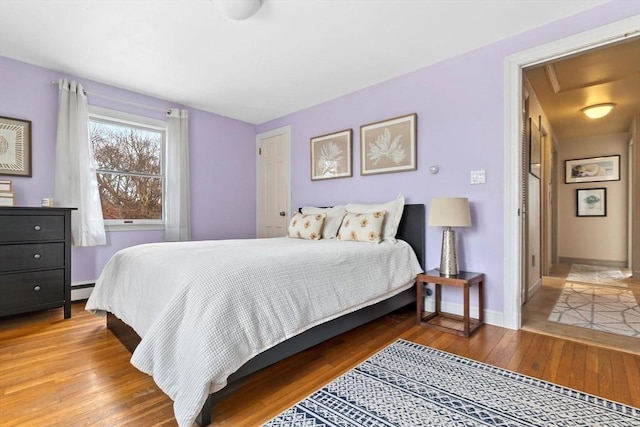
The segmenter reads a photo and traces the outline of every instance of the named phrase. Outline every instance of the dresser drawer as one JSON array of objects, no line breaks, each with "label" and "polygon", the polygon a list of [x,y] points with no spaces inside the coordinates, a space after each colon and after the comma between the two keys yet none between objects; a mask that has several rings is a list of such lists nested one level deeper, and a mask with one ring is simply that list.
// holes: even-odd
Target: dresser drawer
[{"label": "dresser drawer", "polygon": [[64,267],[64,242],[58,243],[32,243],[8,245],[0,245],[0,272],[47,268],[60,267]]},{"label": "dresser drawer", "polygon": [[23,241],[54,240],[65,240],[65,218],[61,215],[24,215],[20,216],[9,215],[0,217],[0,242]]},{"label": "dresser drawer", "polygon": [[49,303],[64,301],[64,269],[57,269],[47,271],[11,274],[4,274],[0,275],[0,310],[11,309]]}]

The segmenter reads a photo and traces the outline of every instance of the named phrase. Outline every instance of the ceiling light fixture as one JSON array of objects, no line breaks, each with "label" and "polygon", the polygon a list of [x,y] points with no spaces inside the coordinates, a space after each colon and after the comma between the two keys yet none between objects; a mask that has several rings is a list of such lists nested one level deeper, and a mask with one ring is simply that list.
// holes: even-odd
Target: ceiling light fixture
[{"label": "ceiling light fixture", "polygon": [[255,14],[259,10],[262,5],[262,0],[212,0],[215,6],[227,17],[234,20],[244,20],[249,18]]},{"label": "ceiling light fixture", "polygon": [[610,112],[616,104],[612,103],[602,103],[586,107],[580,110],[584,114],[589,118],[594,119],[602,118],[610,113]]}]

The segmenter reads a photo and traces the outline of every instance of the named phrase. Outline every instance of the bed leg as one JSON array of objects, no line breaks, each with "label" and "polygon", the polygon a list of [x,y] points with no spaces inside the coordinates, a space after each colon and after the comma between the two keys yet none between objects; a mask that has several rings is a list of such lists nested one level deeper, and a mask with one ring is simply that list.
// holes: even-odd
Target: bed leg
[{"label": "bed leg", "polygon": [[210,394],[207,398],[200,413],[196,419],[196,422],[199,426],[204,427],[211,425],[211,418],[213,406],[212,401],[212,395]]}]

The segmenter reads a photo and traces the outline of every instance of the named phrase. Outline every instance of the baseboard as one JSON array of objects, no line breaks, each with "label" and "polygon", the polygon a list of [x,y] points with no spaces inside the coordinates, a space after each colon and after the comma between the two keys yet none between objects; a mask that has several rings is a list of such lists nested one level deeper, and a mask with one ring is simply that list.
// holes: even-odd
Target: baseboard
[{"label": "baseboard", "polygon": [[559,257],[559,264],[576,264],[593,265],[609,267],[622,268],[627,268],[627,261],[620,261],[602,260],[584,259],[563,257]]},{"label": "baseboard", "polygon": [[538,279],[535,284],[530,287],[528,292],[529,296],[530,297],[535,294],[538,289],[542,286],[542,279]]},{"label": "baseboard", "polygon": [[96,282],[88,281],[83,282],[73,282],[71,285],[71,301],[85,300],[88,299],[92,292]]},{"label": "baseboard", "polygon": [[[494,310],[484,309],[484,323],[500,327],[504,327],[504,316],[503,312],[499,312]],[[444,312],[459,315],[463,315],[463,304],[452,303],[445,301],[441,301],[441,311]],[[433,297],[427,297],[424,306],[425,311],[435,311],[435,302]],[[470,317],[474,318],[478,318],[478,307],[473,305],[470,309]]]}]

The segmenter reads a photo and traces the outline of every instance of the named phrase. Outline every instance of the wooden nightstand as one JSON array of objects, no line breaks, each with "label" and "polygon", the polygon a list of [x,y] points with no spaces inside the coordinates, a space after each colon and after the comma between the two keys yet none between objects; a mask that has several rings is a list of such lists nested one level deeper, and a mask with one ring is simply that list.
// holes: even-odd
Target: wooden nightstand
[{"label": "wooden nightstand", "polygon": [[[455,334],[461,336],[468,337],[474,333],[484,322],[483,311],[483,288],[484,274],[461,271],[457,277],[446,277],[440,276],[439,270],[435,269],[429,271],[424,274],[418,274],[416,279],[417,305],[417,323],[421,325],[434,328]],[[441,286],[451,286],[463,288],[464,299],[463,302],[463,316],[446,313],[441,312]],[[435,284],[435,312],[424,312],[424,297],[423,292],[427,283],[431,283]],[[469,309],[469,288],[476,285],[478,290],[478,306],[479,314],[477,319],[470,318]]]}]

